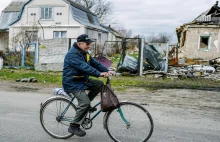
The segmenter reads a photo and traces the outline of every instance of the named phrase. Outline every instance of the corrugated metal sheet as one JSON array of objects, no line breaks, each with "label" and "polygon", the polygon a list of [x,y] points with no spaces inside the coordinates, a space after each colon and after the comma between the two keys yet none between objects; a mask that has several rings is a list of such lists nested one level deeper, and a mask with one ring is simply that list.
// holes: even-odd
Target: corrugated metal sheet
[{"label": "corrugated metal sheet", "polygon": [[17,20],[20,13],[21,12],[2,12],[1,18],[0,21],[0,30],[4,30],[9,28],[7,27],[13,22]]},{"label": "corrugated metal sheet", "polygon": [[103,31],[108,32],[108,30],[107,30],[100,25],[96,16],[92,16],[93,18],[93,22],[95,23],[91,23],[88,18],[88,16],[86,12],[79,9],[73,6],[71,6],[72,11],[72,15],[74,19],[83,25],[98,29],[102,30]]},{"label": "corrugated metal sheet", "polygon": [[22,7],[25,3],[24,1],[13,1],[2,11],[5,12],[20,12]]}]

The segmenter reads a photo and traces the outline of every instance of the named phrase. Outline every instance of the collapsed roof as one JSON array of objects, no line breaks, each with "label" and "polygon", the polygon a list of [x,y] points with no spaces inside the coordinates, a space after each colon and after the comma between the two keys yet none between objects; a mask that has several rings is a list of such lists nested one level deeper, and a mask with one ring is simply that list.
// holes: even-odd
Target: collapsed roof
[{"label": "collapsed roof", "polygon": [[194,18],[193,22],[201,22],[216,23],[220,23],[220,7],[218,5],[218,1],[216,1],[216,4],[206,11],[204,12],[195,19]]},{"label": "collapsed roof", "polygon": [[183,24],[183,25],[176,29],[177,35],[181,32],[182,32],[185,26],[195,24],[202,24],[215,25],[220,23],[220,7],[218,5],[218,1],[216,1],[216,5],[215,3],[212,7],[201,14],[191,22]]}]

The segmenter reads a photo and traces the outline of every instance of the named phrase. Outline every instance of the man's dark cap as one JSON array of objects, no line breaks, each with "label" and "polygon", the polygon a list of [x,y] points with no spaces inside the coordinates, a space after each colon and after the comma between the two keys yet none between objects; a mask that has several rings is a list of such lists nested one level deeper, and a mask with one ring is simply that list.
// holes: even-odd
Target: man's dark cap
[{"label": "man's dark cap", "polygon": [[95,42],[89,38],[88,35],[84,34],[81,35],[77,37],[77,42],[85,42],[91,44],[89,43]]}]

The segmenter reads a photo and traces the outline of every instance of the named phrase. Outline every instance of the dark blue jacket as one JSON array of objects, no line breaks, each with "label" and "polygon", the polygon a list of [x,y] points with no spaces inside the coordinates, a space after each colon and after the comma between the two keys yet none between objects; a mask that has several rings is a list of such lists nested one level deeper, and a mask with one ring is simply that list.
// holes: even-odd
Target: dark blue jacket
[{"label": "dark blue jacket", "polygon": [[87,89],[90,84],[90,83],[88,80],[89,76],[92,76],[99,77],[101,72],[108,72],[109,70],[93,58],[92,58],[88,52],[84,52],[84,51],[80,49],[76,43],[74,43],[73,47],[69,50],[65,57],[64,61],[64,65],[63,72],[62,81],[63,87],[65,92],[73,92]]}]

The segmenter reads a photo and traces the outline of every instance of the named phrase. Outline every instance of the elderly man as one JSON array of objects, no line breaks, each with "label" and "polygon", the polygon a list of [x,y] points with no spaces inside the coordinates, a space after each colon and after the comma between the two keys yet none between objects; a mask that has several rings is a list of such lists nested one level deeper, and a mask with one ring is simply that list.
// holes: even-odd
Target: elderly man
[{"label": "elderly man", "polygon": [[[108,77],[110,73],[111,74],[114,74],[114,72],[109,70],[104,66],[98,62],[93,58],[91,56],[88,52],[90,45],[93,41],[86,34],[82,34],[77,38],[77,42],[75,42],[73,46],[68,52],[65,57],[64,62],[63,74],[62,81],[64,91],[75,96],[78,101],[78,105],[76,114],[73,123],[70,123],[70,125],[68,129],[69,132],[81,137],[86,135],[86,132],[80,129],[80,125],[83,121],[88,111],[97,111],[91,107],[90,103],[100,91],[101,87],[103,86],[103,82],[98,80],[90,79],[89,80],[89,76],[100,77]],[[85,93],[85,90],[90,90],[88,94]]]}]

